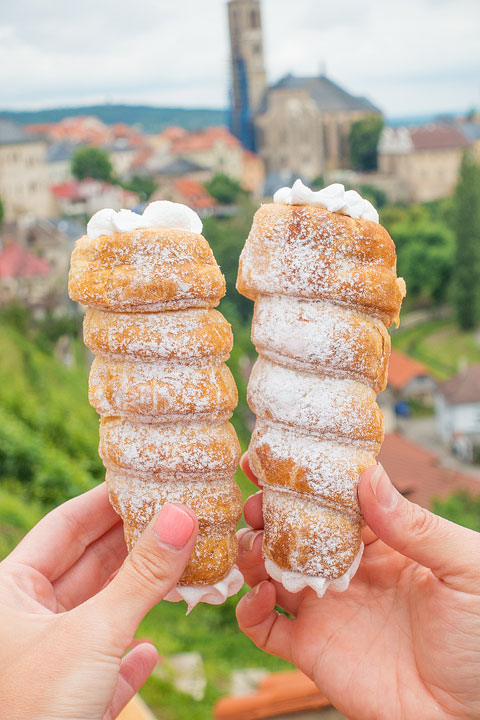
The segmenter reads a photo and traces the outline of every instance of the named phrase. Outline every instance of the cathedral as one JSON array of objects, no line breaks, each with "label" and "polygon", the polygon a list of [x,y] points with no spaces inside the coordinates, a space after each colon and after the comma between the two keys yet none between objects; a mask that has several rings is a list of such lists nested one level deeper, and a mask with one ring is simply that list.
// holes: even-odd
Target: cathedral
[{"label": "cathedral", "polygon": [[260,0],[229,0],[228,9],[231,50],[231,85],[230,122],[232,131],[245,147],[258,153],[264,160],[268,174],[289,177],[295,175],[309,181],[327,172],[350,167],[348,140],[351,123],[367,115],[381,113],[367,98],[352,96],[324,75],[313,77],[286,76],[268,87],[264,61]]}]

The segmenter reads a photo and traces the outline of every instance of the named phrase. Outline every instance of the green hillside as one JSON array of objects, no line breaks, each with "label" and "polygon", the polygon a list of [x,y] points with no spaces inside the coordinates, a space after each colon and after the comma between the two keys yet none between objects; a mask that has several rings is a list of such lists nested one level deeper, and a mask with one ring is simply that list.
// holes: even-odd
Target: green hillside
[{"label": "green hillside", "polygon": [[14,111],[0,110],[0,116],[20,124],[47,123],[57,122],[66,117],[82,115],[93,115],[99,118],[106,124],[121,122],[131,125],[139,125],[147,133],[161,132],[166,126],[178,125],[188,130],[194,130],[206,127],[227,124],[227,110],[196,108],[191,109],[179,108],[163,108],[140,105],[107,105],[98,105],[48,109],[33,111]]}]

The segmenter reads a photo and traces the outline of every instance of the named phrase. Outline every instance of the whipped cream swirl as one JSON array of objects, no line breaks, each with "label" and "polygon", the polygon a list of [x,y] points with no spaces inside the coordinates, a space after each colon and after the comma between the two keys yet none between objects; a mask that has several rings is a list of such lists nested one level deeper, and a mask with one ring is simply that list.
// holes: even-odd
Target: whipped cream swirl
[{"label": "whipped cream swirl", "polygon": [[183,204],[166,201],[154,201],[147,206],[141,215],[130,210],[123,209],[117,212],[110,208],[103,209],[94,214],[87,225],[87,234],[89,238],[96,239],[103,235],[110,235],[116,232],[126,232],[142,228],[169,228],[194,232],[200,234],[203,227],[201,219],[195,211]]},{"label": "whipped cream swirl", "polygon": [[280,188],[274,195],[274,202],[295,205],[307,205],[324,208],[332,212],[348,215],[353,218],[379,222],[379,216],[377,211],[371,203],[354,190],[345,191],[344,185],[339,183],[332,184],[319,191],[313,191],[298,178],[291,188],[287,187]]}]

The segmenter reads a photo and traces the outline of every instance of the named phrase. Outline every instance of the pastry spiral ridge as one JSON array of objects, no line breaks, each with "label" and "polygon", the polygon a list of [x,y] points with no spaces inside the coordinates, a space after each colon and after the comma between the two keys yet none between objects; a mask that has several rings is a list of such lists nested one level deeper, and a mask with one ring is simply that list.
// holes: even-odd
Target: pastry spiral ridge
[{"label": "pastry spiral ridge", "polygon": [[209,592],[211,602],[219,602],[243,583],[233,568],[237,552],[235,532],[241,512],[241,493],[233,478],[241,451],[233,426],[228,421],[238,401],[234,380],[226,364],[233,342],[230,325],[214,307],[224,294],[225,282],[206,240],[199,234],[182,230],[144,228],[93,239],[85,236],[78,241],[72,257],[69,285],[70,296],[87,306],[84,322],[84,342],[95,355],[89,378],[89,400],[101,417],[99,451],[106,468],[106,480],[112,505],[123,518],[126,543],[130,550],[148,523],[165,502],[185,503],[198,515],[199,531],[193,555],[171,599],[187,597],[190,607]]},{"label": "pastry spiral ridge", "polygon": [[241,256],[237,286],[240,292],[255,301],[251,337],[259,356],[252,371],[248,387],[248,402],[257,419],[249,449],[249,462],[263,489],[264,536],[263,551],[270,574],[294,591],[309,585],[321,596],[330,583],[344,590],[359,561],[363,520],[356,495],[359,475],[373,464],[383,440],[383,416],[376,402],[376,394],[386,387],[390,341],[387,326],[398,319],[401,301],[405,292],[403,280],[396,276],[395,247],[387,232],[377,223],[355,219],[314,207],[271,204],[260,207]]}]

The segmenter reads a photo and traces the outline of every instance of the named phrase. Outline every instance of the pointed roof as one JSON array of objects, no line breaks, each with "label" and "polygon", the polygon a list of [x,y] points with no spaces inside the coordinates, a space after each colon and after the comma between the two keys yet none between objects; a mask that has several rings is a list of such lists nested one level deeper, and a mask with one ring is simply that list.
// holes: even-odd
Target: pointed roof
[{"label": "pointed roof", "polygon": [[[358,110],[374,113],[380,113],[380,110],[365,97],[354,96],[349,93],[324,75],[309,77],[301,77],[288,74],[271,86],[270,90],[305,90],[315,101],[320,111],[328,112],[331,111],[354,111]],[[261,108],[260,112],[264,112],[266,108]]]},{"label": "pointed roof", "polygon": [[480,403],[480,364],[476,364],[470,366],[464,371],[444,382],[440,387],[440,392],[451,405],[474,403]]},{"label": "pointed roof", "polygon": [[430,371],[426,366],[413,358],[393,348],[392,348],[390,357],[388,375],[388,384],[396,390],[401,390],[413,379],[420,376],[430,376]]},{"label": "pointed roof", "polygon": [[14,144],[23,144],[27,143],[38,142],[38,138],[33,137],[27,134],[20,125],[4,118],[0,117],[0,146]]}]

